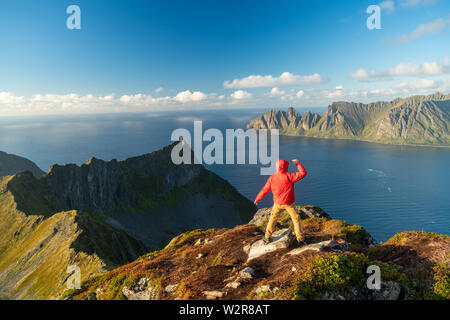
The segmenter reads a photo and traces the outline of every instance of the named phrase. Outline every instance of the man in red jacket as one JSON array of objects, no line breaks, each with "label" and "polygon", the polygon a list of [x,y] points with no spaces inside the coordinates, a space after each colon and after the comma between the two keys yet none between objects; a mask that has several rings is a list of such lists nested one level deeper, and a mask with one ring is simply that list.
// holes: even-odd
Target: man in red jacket
[{"label": "man in red jacket", "polygon": [[272,235],[274,226],[278,216],[282,210],[286,210],[289,214],[293,222],[297,241],[299,245],[305,244],[302,233],[299,215],[296,209],[295,202],[294,183],[305,177],[307,173],[305,169],[298,160],[291,160],[298,167],[298,172],[292,173],[287,172],[289,164],[286,160],[277,160],[277,172],[268,179],[265,185],[257,196],[254,202],[256,206],[272,189],[274,205],[272,209],[270,219],[266,229],[264,240],[265,245],[266,244],[270,243],[270,236]]}]

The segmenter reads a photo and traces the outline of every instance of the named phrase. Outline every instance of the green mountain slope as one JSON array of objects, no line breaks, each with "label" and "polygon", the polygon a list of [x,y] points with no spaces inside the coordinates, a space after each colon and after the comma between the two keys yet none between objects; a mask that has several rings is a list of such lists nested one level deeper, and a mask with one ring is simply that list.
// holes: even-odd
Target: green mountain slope
[{"label": "green mountain slope", "polygon": [[[6,296],[13,299],[41,299],[56,298],[61,291],[66,289],[67,269],[68,265],[77,265],[81,270],[81,279],[85,280],[136,258],[148,249],[145,245],[121,231],[115,229],[95,220],[88,215],[73,210],[52,213],[39,195],[43,190],[35,189],[37,197],[31,198],[23,197],[21,188],[25,187],[36,186],[36,180],[28,171],[15,176],[4,177],[0,181],[0,296]],[[36,211],[32,209],[35,205]]]},{"label": "green mountain slope", "polygon": [[[287,112],[281,111],[277,113],[272,110],[261,116],[250,121],[247,128],[260,129],[280,129],[281,134],[301,135],[315,137],[357,139],[384,143],[405,144],[435,145],[450,146],[450,95],[444,95],[437,93],[429,96],[415,96],[404,99],[398,99],[388,102],[379,102],[368,104],[349,102],[336,102],[330,105],[323,116],[315,115],[312,122],[310,113],[301,116],[293,108],[289,108]],[[305,127],[304,123],[310,124]]]}]

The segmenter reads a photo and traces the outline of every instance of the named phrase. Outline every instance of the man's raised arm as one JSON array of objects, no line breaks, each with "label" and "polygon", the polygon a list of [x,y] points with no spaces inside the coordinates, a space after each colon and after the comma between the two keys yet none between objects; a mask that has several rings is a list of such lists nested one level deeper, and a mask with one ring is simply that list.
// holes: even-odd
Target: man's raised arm
[{"label": "man's raised arm", "polygon": [[298,170],[298,172],[294,173],[289,173],[289,176],[292,182],[296,182],[302,179],[303,178],[307,175],[307,171],[306,170],[303,166],[298,160],[295,159],[291,161],[297,166]]}]

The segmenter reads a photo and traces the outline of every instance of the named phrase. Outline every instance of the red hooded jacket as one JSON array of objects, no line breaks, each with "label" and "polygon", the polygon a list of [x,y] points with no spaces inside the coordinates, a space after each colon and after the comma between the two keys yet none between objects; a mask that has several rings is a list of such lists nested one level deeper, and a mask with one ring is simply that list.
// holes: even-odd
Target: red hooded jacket
[{"label": "red hooded jacket", "polygon": [[291,173],[287,172],[289,164],[286,160],[277,160],[277,172],[270,177],[267,181],[265,185],[262,189],[257,196],[255,201],[258,202],[268,194],[270,190],[272,190],[274,203],[281,205],[287,205],[295,202],[294,187],[294,183],[300,180],[305,177],[307,173],[304,167],[300,163],[296,164],[299,171],[295,173]]}]

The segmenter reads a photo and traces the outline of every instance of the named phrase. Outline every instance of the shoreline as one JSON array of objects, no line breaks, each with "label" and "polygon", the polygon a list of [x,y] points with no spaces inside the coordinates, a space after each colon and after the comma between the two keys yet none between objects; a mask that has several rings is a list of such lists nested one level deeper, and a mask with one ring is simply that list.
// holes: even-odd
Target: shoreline
[{"label": "shoreline", "polygon": [[397,146],[418,147],[424,147],[441,148],[445,148],[449,149],[450,145],[437,145],[415,144],[401,144],[395,143],[381,142],[377,141],[360,139],[350,138],[346,138],[330,137],[332,138],[324,137],[319,137],[303,135],[289,134],[281,134],[280,132],[280,136],[298,137],[302,137],[318,139],[331,140],[342,140],[355,141],[371,143],[386,145]]}]

